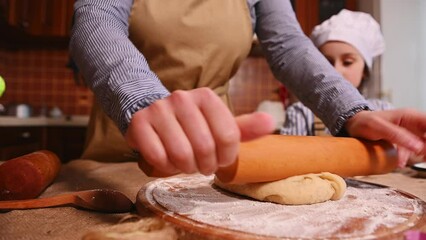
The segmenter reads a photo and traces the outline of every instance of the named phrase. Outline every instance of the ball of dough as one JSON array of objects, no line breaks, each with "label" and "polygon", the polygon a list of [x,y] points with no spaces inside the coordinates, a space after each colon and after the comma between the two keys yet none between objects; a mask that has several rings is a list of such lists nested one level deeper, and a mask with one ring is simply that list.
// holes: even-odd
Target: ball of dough
[{"label": "ball of dough", "polygon": [[342,177],[326,172],[316,174],[308,174],[295,176],[280,180],[271,182],[259,183],[235,184],[229,184],[221,182],[216,176],[214,182],[217,186],[228,191],[253,198],[262,201],[267,201],[282,204],[294,205],[311,204],[323,202],[330,200],[337,200],[343,197],[346,190],[346,184]]}]

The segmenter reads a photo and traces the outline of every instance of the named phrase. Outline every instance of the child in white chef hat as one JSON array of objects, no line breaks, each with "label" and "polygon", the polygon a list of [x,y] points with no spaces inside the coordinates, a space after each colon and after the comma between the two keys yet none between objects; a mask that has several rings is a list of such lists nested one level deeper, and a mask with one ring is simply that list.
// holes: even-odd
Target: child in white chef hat
[{"label": "child in white chef hat", "polygon": [[[315,27],[310,37],[314,44],[342,76],[361,92],[371,73],[374,58],[382,54],[385,48],[384,39],[379,25],[370,14],[362,12],[355,12],[344,9],[319,25]],[[296,102],[288,107],[286,110],[285,122],[280,132],[285,135],[327,135],[329,132],[319,119],[305,106],[300,102]],[[384,110],[393,108],[390,103],[377,99],[368,99],[371,108],[377,110]]]}]

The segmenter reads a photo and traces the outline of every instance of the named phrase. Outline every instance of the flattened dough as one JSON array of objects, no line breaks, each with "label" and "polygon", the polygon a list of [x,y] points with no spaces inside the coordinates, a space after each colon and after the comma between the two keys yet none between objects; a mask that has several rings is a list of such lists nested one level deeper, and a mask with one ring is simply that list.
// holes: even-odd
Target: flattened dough
[{"label": "flattened dough", "polygon": [[337,200],[343,197],[346,190],[346,184],[342,177],[327,172],[316,174],[308,174],[290,177],[285,179],[271,182],[259,183],[237,184],[229,184],[221,182],[216,176],[214,182],[217,186],[228,191],[253,198],[258,200],[290,205],[296,205],[311,204],[323,202],[330,200]]}]

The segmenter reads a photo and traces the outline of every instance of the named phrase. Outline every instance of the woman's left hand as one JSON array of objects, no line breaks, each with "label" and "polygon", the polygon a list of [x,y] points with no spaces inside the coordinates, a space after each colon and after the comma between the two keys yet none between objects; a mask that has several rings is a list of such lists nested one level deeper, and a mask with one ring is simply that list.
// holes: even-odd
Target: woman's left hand
[{"label": "woman's left hand", "polygon": [[363,111],[358,113],[346,122],[345,127],[350,136],[354,137],[358,137],[370,140],[386,140],[396,145],[398,149],[398,158],[399,166],[401,167],[405,166],[409,157],[412,153],[418,155],[426,155],[426,114],[417,110],[409,109],[394,109],[396,110],[376,111]]}]

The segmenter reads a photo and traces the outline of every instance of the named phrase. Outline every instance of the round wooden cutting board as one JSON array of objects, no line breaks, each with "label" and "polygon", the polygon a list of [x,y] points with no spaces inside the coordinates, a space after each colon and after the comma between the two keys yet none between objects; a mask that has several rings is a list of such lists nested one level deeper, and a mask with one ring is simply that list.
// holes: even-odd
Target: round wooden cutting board
[{"label": "round wooden cutting board", "polygon": [[217,188],[213,183],[213,178],[200,175],[189,175],[158,179],[145,185],[138,193],[136,205],[139,211],[143,211],[147,208],[183,230],[195,233],[210,238],[215,237],[219,239],[256,239],[260,240],[273,239],[355,239],[402,238],[405,231],[412,229],[421,229],[426,227],[426,203],[414,196],[398,190],[379,185],[359,181],[352,179],[346,179],[348,187],[344,197],[340,200],[308,205],[290,206],[258,201],[233,194]]}]

